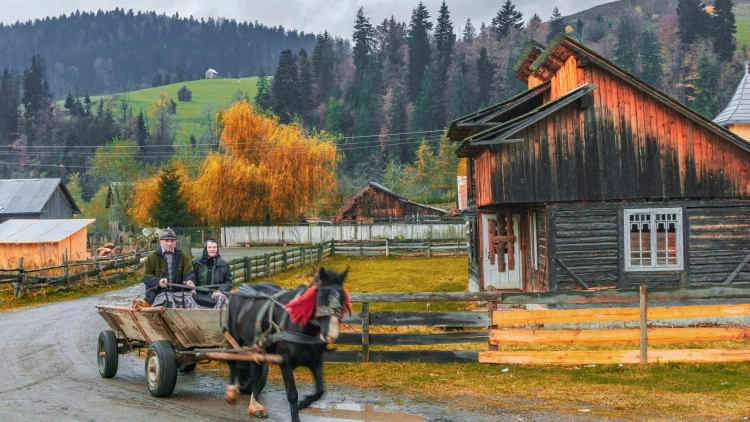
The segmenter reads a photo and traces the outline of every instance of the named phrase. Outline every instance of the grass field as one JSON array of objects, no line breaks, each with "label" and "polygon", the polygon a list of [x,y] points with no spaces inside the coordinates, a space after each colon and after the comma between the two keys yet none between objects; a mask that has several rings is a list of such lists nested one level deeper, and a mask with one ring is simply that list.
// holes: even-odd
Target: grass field
[{"label": "grass field", "polygon": [[[152,106],[160,91],[166,91],[177,105],[177,112],[172,117],[172,127],[176,134],[177,140],[181,142],[188,142],[191,133],[198,139],[207,131],[206,119],[206,109],[210,107],[212,123],[214,122],[217,110],[221,108],[227,108],[233,101],[238,90],[247,93],[251,98],[255,97],[257,77],[238,79],[216,79],[189,81],[124,93],[102,96],[92,97],[92,101],[97,101],[101,98],[107,99],[127,95],[135,114],[142,108],[148,117]],[[192,92],[192,102],[179,102],[176,94],[183,86],[187,86]],[[115,101],[112,105],[116,109],[118,105]]]}]

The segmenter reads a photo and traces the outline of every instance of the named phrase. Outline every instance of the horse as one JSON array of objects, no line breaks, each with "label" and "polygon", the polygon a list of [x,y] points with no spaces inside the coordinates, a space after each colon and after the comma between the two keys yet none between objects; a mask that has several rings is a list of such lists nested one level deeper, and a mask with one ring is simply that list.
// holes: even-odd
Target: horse
[{"label": "horse", "polygon": [[[286,291],[271,282],[244,286],[231,296],[228,307],[227,331],[242,346],[249,346],[264,353],[279,354],[283,360],[280,367],[293,422],[299,422],[299,410],[306,408],[324,394],[323,367],[323,356],[328,344],[334,343],[339,335],[338,324],[351,305],[343,284],[349,269],[341,273],[321,268],[311,283]],[[259,363],[249,362],[249,371],[244,373],[247,377],[247,382],[242,390],[251,394],[248,414],[261,418],[269,416],[258,400],[261,389],[260,380],[263,368]],[[298,402],[298,394],[293,371],[298,366],[307,367],[312,372],[315,382],[315,392]],[[235,403],[239,387],[235,382],[238,377],[237,361],[228,361],[231,381],[226,390],[226,400],[231,404]]]}]

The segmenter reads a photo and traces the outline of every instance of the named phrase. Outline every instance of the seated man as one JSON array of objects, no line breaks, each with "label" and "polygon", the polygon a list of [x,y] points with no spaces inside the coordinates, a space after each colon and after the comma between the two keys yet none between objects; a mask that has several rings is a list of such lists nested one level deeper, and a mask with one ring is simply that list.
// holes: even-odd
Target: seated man
[{"label": "seated man", "polygon": [[[177,284],[194,285],[195,277],[190,255],[176,248],[177,238],[174,231],[170,228],[163,230],[159,240],[160,247],[146,258],[144,265],[142,282],[147,287],[144,300],[150,304],[163,303],[168,295],[165,293],[176,293],[176,296],[190,296],[186,290],[169,286],[171,284]],[[160,296],[158,302],[156,296]]]},{"label": "seated man", "polygon": [[196,278],[195,286],[216,286],[211,289],[219,288],[217,291],[210,292],[198,290],[193,297],[193,298],[198,305],[205,307],[213,308],[217,307],[217,302],[223,302],[227,300],[226,295],[232,287],[232,274],[227,262],[220,257],[217,240],[209,239],[205,242],[202,256],[192,260],[192,263]]}]

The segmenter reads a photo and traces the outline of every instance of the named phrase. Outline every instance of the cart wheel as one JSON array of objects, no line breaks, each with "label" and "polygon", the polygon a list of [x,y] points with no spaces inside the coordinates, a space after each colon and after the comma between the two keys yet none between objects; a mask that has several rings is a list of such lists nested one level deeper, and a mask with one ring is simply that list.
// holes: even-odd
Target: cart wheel
[{"label": "cart wheel", "polygon": [[[240,386],[239,391],[244,394],[251,394],[252,392],[250,388],[249,376],[250,370],[249,368],[237,368],[238,381]],[[262,392],[265,386],[267,379],[269,369],[268,364],[262,365],[262,372],[259,381],[260,386],[259,391]]]},{"label": "cart wheel", "polygon": [[118,349],[117,338],[114,332],[110,330],[106,330],[101,332],[100,333],[97,345],[97,359],[99,374],[104,378],[111,378],[116,375],[118,368]]},{"label": "cart wheel", "polygon": [[145,367],[147,383],[148,388],[152,396],[159,397],[168,397],[173,391],[176,385],[177,371],[177,361],[175,352],[170,342],[163,340],[158,340],[151,343],[147,351],[145,361]]},{"label": "cart wheel", "polygon": [[185,365],[179,367],[179,372],[184,374],[189,373],[194,371],[196,367],[196,363],[194,363]]}]

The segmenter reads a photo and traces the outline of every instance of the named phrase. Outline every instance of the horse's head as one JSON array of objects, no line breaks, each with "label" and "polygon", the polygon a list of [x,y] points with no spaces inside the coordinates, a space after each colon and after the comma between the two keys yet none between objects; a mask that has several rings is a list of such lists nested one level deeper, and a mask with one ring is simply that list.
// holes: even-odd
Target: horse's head
[{"label": "horse's head", "polygon": [[332,270],[327,270],[321,267],[318,275],[314,283],[317,287],[316,292],[315,319],[319,322],[321,333],[321,339],[327,343],[334,343],[339,336],[338,325],[350,307],[348,295],[344,289],[343,284],[348,272],[348,267],[343,273],[338,273]]}]

